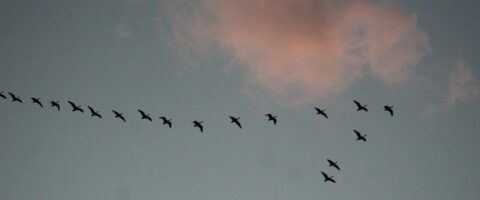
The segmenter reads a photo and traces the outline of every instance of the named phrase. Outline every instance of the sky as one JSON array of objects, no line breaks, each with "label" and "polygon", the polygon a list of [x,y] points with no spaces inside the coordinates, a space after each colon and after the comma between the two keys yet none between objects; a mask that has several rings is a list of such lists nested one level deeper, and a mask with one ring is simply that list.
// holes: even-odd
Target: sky
[{"label": "sky", "polygon": [[[480,153],[477,115],[480,111],[480,76],[478,6],[478,1],[328,0],[202,0],[196,1],[178,0],[62,1],[56,0],[24,1],[2,0],[0,4],[0,89],[9,99],[0,99],[0,199],[142,200],[159,199],[343,199],[403,199],[472,200],[480,197]],[[72,112],[66,101],[73,101],[85,109],[86,113]],[[357,112],[352,99],[367,105],[369,112]],[[169,129],[161,123],[160,115],[173,119],[173,127]],[[153,122],[141,120],[137,108],[152,115]],[[367,136],[367,142],[355,141],[354,128]],[[229,115],[240,117],[242,130],[230,123]],[[87,106],[95,108],[104,117],[100,119],[90,116]],[[323,182],[321,171],[333,176],[337,183]],[[327,110],[328,120],[316,114],[314,106]],[[126,124],[113,116],[112,110],[124,112]],[[267,121],[265,113],[278,115],[278,125]],[[193,120],[204,121],[204,133],[193,127]],[[383,109],[383,105],[393,105],[394,116],[390,117]],[[8,91],[20,97],[24,103],[11,102]],[[327,158],[338,162],[340,171],[328,166]],[[49,106],[51,100],[60,102],[60,112]],[[32,103],[31,97],[39,97],[45,108]]]}]

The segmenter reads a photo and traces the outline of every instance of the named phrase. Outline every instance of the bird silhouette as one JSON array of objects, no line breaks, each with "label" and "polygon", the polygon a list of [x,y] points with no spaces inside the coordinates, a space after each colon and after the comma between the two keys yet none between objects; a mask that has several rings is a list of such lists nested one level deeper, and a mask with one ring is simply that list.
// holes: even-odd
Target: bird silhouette
[{"label": "bird silhouette", "polygon": [[41,103],[39,98],[35,98],[33,97],[31,98],[32,102],[37,104],[42,108],[43,108],[43,104]]},{"label": "bird silhouette", "polygon": [[340,171],[340,170],[339,166],[338,166],[336,161],[333,161],[329,159],[327,159],[328,163],[329,163],[329,167],[333,167],[332,166],[338,170]]},{"label": "bird silhouette", "polygon": [[331,181],[329,182],[336,183],[334,179],[333,180],[333,176],[328,176],[325,172],[321,171],[321,175],[322,174],[324,178],[324,182]]},{"label": "bird silhouette", "polygon": [[125,122],[126,122],[126,120],[123,115],[124,114],[117,111],[113,110],[111,111],[115,114],[115,118],[118,118]]},{"label": "bird silhouette", "polygon": [[95,111],[92,107],[88,106],[89,111],[90,110],[92,118],[93,117],[95,117],[102,118],[102,117],[99,113],[99,111]]},{"label": "bird silhouette", "polygon": [[273,121],[274,125],[277,123],[277,116],[273,116],[273,115],[269,113],[264,115],[268,117],[268,120],[266,121]]},{"label": "bird silhouette", "polygon": [[366,136],[368,135],[361,135],[360,132],[354,129],[353,131],[354,131],[357,137],[356,141],[357,139],[357,141],[362,140],[365,142],[366,142]]},{"label": "bird silhouette", "polygon": [[241,130],[242,126],[241,123],[239,121],[240,117],[236,118],[233,116],[229,116],[230,120],[231,118],[231,123],[235,123]]},{"label": "bird silhouette", "polygon": [[0,97],[4,99],[8,99],[7,98],[2,91],[1,93],[0,91]]},{"label": "bird silhouette", "polygon": [[315,110],[318,112],[315,114],[319,115],[320,114],[324,116],[326,118],[328,118],[327,114],[325,113],[325,109],[323,109],[323,110],[317,107],[315,107]]},{"label": "bird silhouette", "polygon": [[160,116],[162,117],[159,117],[160,120],[161,118],[163,122],[161,123],[164,125],[168,125],[170,129],[172,126],[172,119],[167,119],[166,117]]},{"label": "bird silhouette", "polygon": [[352,101],[356,104],[357,108],[357,111],[365,110],[363,111],[368,112],[368,109],[365,107],[368,105],[361,105],[358,101],[354,100]]},{"label": "bird silhouette", "polygon": [[58,101],[50,101],[51,108],[52,107],[56,107],[58,111],[59,109],[60,111],[60,106]]},{"label": "bird silhouette", "polygon": [[12,102],[16,102],[23,103],[23,102],[20,98],[20,97],[15,96],[13,93],[9,92],[8,93],[11,97],[12,98]]},{"label": "bird silhouette", "polygon": [[199,131],[203,133],[203,124],[202,126],[203,121],[195,121],[197,120],[193,121],[194,127],[197,127],[201,130]]},{"label": "bird silhouette", "polygon": [[72,112],[78,111],[84,113],[84,111],[79,104],[78,107],[76,104],[71,101],[69,101],[67,102],[71,105],[72,109]]},{"label": "bird silhouette", "polygon": [[384,107],[384,111],[385,111],[389,112],[392,117],[393,117],[393,106],[391,106],[385,105]]},{"label": "bird silhouette", "polygon": [[138,111],[141,115],[141,119],[145,119],[151,121],[152,121],[152,119],[149,114],[147,114],[143,111],[139,109]]}]

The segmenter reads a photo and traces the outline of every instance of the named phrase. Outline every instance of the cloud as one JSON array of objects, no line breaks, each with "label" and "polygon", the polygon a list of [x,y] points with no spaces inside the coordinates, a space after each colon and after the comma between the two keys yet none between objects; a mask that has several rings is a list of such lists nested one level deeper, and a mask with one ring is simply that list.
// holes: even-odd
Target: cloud
[{"label": "cloud", "polygon": [[476,98],[477,98],[480,93],[477,81],[475,79],[469,67],[463,60],[458,60],[454,67],[452,71],[448,74],[448,78],[445,90],[446,90],[444,101],[426,108],[424,114],[428,115],[448,112],[456,107],[460,103],[464,103]]},{"label": "cloud", "polygon": [[454,108],[457,103],[466,102],[474,98],[478,97],[479,92],[477,84],[475,79],[471,72],[469,67],[460,59],[456,64],[453,71],[449,73],[448,86],[448,94],[446,108],[450,109]]},{"label": "cloud", "polygon": [[315,101],[328,96],[339,94],[361,78],[368,74],[388,85],[400,84],[410,78],[414,68],[425,55],[431,51],[427,35],[418,29],[415,15],[407,14],[397,6],[388,4],[379,4],[364,0],[220,0],[204,0],[202,5],[197,8],[188,22],[184,22],[177,31],[177,36],[189,36],[189,38],[177,37],[178,44],[193,46],[204,43],[213,44],[231,55],[233,61],[246,69],[248,85],[261,90],[288,103],[300,104]]},{"label": "cloud", "polygon": [[120,23],[116,25],[115,33],[121,38],[124,39],[134,39],[135,37],[134,33],[130,30],[127,28],[126,23]]}]

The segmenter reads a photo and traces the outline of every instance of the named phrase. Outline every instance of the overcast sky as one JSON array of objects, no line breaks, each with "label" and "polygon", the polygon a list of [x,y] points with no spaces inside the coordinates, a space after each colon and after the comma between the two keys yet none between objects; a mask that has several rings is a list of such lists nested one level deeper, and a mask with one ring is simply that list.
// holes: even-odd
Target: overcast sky
[{"label": "overcast sky", "polygon": [[[0,2],[0,89],[9,99],[0,99],[0,199],[140,200],[167,199],[223,200],[228,199],[299,199],[303,200],[330,199],[387,199],[391,200],[420,199],[448,200],[452,199],[473,200],[480,196],[479,98],[480,54],[479,3],[475,1],[455,1],[281,0],[185,0],[61,1],[57,0],[25,1],[4,0]],[[67,100],[80,104],[86,113],[72,112]],[[159,115],[174,119],[170,130],[160,122]],[[369,112],[357,112],[353,99],[367,105]],[[141,120],[137,108],[152,115],[153,122]],[[336,184],[323,182],[321,170],[334,177]],[[240,117],[242,130],[230,123],[229,115]],[[315,115],[314,106],[327,110],[328,119]],[[357,141],[353,129],[367,135],[367,143]],[[267,121],[266,112],[279,116],[277,126]],[[95,108],[104,118],[98,119],[90,116],[87,106]],[[124,112],[126,124],[113,116],[112,110]],[[204,133],[193,127],[193,120],[204,121]],[[394,105],[394,116],[390,117],[383,109],[384,105]],[[326,159],[338,161],[341,171],[328,166]],[[23,103],[11,102],[9,91],[22,98]],[[51,100],[60,102],[60,112],[49,106]],[[39,97],[45,108],[32,103],[30,97]]]}]

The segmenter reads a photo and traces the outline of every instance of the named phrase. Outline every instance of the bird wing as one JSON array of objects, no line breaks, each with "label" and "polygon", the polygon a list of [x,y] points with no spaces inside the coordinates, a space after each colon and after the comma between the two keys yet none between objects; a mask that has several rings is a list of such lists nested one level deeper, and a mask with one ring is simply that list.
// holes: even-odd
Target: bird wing
[{"label": "bird wing", "polygon": [[78,106],[74,105],[76,104],[70,101],[67,102],[71,105],[71,106],[75,108],[76,107]]},{"label": "bird wing", "polygon": [[198,126],[201,132],[203,132],[203,126],[201,124]]},{"label": "bird wing", "polygon": [[325,179],[329,179],[328,175],[322,171],[321,173]]},{"label": "bird wing", "polygon": [[235,125],[236,123],[238,127],[241,128],[242,128],[242,127],[239,121],[235,121]]},{"label": "bird wing", "polygon": [[353,101],[356,105],[358,107],[362,107],[362,106],[358,101],[354,100]]},{"label": "bird wing", "polygon": [[95,112],[95,111],[92,107],[88,106],[88,108],[92,114],[97,112]]},{"label": "bird wing", "polygon": [[138,110],[138,113],[139,111],[142,116],[146,116],[145,112],[141,110]]}]

